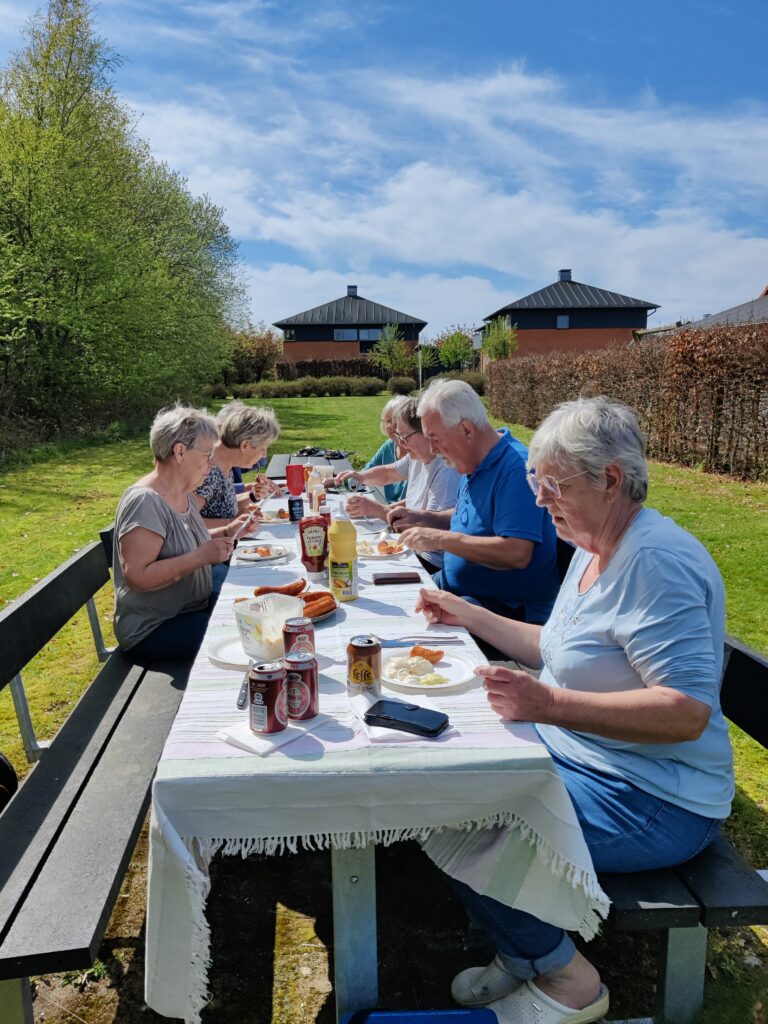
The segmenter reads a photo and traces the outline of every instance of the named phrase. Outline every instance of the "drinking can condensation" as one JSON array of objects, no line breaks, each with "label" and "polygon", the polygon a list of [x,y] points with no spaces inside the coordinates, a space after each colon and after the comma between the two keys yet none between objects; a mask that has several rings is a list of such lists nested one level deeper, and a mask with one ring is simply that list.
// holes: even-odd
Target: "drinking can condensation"
[{"label": "drinking can condensation", "polygon": [[252,732],[260,734],[276,733],[285,729],[288,720],[286,673],[285,666],[280,662],[256,663],[252,661],[249,664],[249,722]]},{"label": "drinking can condensation", "polygon": [[317,662],[313,654],[302,651],[286,656],[284,660],[287,679],[287,711],[289,719],[302,720],[315,717],[319,710],[318,673]]}]

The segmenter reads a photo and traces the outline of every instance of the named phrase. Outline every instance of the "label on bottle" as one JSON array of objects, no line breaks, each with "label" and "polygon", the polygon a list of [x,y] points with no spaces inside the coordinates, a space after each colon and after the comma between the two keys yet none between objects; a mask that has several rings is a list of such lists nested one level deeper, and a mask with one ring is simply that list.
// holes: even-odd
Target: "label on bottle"
[{"label": "label on bottle", "polygon": [[329,579],[331,591],[336,598],[342,601],[358,598],[357,571],[356,561],[339,561],[331,559],[329,563]]},{"label": "label on bottle", "polygon": [[325,552],[326,536],[326,530],[321,525],[313,525],[302,528],[302,536],[304,548],[307,556],[313,558],[322,558]]}]

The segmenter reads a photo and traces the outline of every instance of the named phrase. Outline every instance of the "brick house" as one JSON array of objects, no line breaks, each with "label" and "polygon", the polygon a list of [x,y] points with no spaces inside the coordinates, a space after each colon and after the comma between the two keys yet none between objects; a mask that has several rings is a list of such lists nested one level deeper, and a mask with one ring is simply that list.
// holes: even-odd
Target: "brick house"
[{"label": "brick house", "polygon": [[278,321],[272,325],[284,331],[283,358],[289,360],[353,358],[368,353],[379,338],[382,330],[388,324],[396,324],[405,340],[415,349],[420,334],[427,322],[359,296],[356,285],[349,285],[345,296]]},{"label": "brick house", "polygon": [[483,318],[486,325],[499,316],[505,317],[510,326],[517,325],[518,353],[522,355],[546,353],[553,351],[580,351],[628,344],[633,338],[633,331],[646,328],[648,312],[660,308],[656,304],[571,280],[571,269],[560,269],[556,282],[511,303]]}]

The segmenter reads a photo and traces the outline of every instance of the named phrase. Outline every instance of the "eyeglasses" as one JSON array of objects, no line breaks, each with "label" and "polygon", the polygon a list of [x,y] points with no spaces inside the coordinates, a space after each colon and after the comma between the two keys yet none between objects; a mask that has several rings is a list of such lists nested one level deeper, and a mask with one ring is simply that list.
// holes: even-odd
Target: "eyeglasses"
[{"label": "eyeglasses", "polygon": [[561,498],[561,494],[560,485],[588,473],[590,471],[583,471],[558,480],[550,476],[537,477],[533,469],[526,474],[526,479],[534,495],[538,496],[543,489],[555,498]]},{"label": "eyeglasses", "polygon": [[206,456],[208,461],[210,462],[214,461],[214,449],[205,450],[194,445],[187,445],[187,449],[192,449],[200,452]]},{"label": "eyeglasses", "polygon": [[401,444],[406,444],[410,437],[420,433],[417,429],[405,435],[402,435],[396,432],[395,431],[395,436]]}]

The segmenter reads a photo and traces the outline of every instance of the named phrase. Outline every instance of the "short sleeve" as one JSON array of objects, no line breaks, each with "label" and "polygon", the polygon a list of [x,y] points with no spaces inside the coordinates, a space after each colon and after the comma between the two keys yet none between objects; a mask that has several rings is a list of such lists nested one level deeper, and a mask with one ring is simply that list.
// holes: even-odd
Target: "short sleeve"
[{"label": "short sleeve", "polygon": [[493,534],[500,537],[525,539],[537,543],[543,542],[545,509],[537,507],[535,498],[525,478],[525,466],[519,455],[510,450],[511,457],[505,461],[498,476],[493,496]]},{"label": "short sleeve", "polygon": [[144,528],[166,539],[168,532],[168,522],[161,505],[162,499],[149,489],[141,489],[135,488],[126,492],[121,501],[117,519],[117,541],[121,540],[125,535],[137,528]]},{"label": "short sleeve", "polygon": [[711,583],[683,559],[664,549],[647,548],[638,551],[624,572],[622,593],[615,615],[613,627],[614,636],[624,649],[630,664],[646,686],[662,685],[673,688],[710,706],[715,703],[719,689],[722,659],[716,652],[709,607],[712,601]]},{"label": "short sleeve", "polygon": [[397,459],[391,463],[391,468],[395,470],[404,480],[408,479],[410,471],[411,459],[411,455],[407,455],[400,459]]}]

